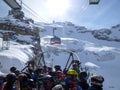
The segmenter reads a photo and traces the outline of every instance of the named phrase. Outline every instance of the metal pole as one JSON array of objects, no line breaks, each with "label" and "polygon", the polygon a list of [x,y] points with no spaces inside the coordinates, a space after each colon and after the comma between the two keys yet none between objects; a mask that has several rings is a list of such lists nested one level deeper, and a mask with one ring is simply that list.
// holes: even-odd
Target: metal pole
[{"label": "metal pole", "polygon": [[70,53],[69,57],[65,66],[65,68],[66,68],[69,62],[72,55],[72,53]]},{"label": "metal pole", "polygon": [[55,36],[55,31],[54,30],[57,30],[55,29],[57,28],[53,27],[53,36]]}]

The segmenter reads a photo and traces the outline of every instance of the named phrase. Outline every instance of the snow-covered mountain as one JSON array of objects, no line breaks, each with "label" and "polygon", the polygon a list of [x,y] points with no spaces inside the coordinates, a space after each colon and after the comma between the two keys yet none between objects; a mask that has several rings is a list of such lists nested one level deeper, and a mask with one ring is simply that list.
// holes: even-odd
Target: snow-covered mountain
[{"label": "snow-covered mountain", "polygon": [[[31,35],[34,33],[33,28],[36,27],[40,29],[41,30],[39,34],[41,42],[40,43],[42,51],[43,51],[45,60],[48,66],[54,64],[58,64],[62,66],[62,70],[64,68],[70,54],[70,52],[73,52],[74,56],[75,59],[79,59],[81,62],[83,67],[87,66],[91,67],[91,70],[89,67],[91,73],[100,75],[104,76],[105,80],[104,85],[104,90],[120,90],[120,86],[119,81],[120,72],[118,71],[120,67],[119,65],[120,51],[120,26],[119,24],[110,28],[110,29],[90,30],[83,26],[77,26],[70,22],[64,22],[44,23],[37,22],[35,23],[28,23],[19,21],[13,18],[13,19],[6,17],[8,18],[0,18],[0,24],[7,22],[13,25],[20,27],[16,30],[18,30],[19,34],[11,28],[11,30],[7,29],[6,30],[0,29],[0,38],[2,38],[4,33],[7,32],[12,32],[11,39],[10,37],[9,44],[9,49],[1,49],[0,52],[0,60],[1,66],[0,70],[4,73],[8,73],[11,66],[15,66],[20,70],[25,67],[25,63],[35,56],[35,52],[31,49],[34,45],[36,43],[33,38],[36,35]],[[52,45],[51,46],[50,41],[53,36],[53,28],[56,28],[55,33],[56,36],[60,37],[61,41],[61,45]],[[19,28],[28,28],[24,30],[26,31],[24,32],[29,33],[28,35],[24,33],[25,34],[20,34],[19,30],[21,29]],[[93,63],[95,67],[92,68],[93,65],[89,66]],[[2,27],[1,25],[0,28]]]},{"label": "snow-covered mountain", "polygon": [[[38,31],[39,29],[32,23],[30,22],[32,21],[27,20],[23,20],[23,21],[16,19],[11,16],[7,16],[9,17],[1,18],[0,19],[0,55],[1,59],[0,57],[1,71],[4,73],[8,73],[10,68],[10,67],[15,66],[20,70],[24,68],[27,65],[24,65],[28,62],[27,61],[34,59],[37,54],[35,53],[40,50],[39,45],[40,45],[39,42],[39,35]],[[8,63],[9,62],[11,63]]]},{"label": "snow-covered mountain", "polygon": [[[119,85],[119,77],[120,73],[118,71],[119,67],[120,49],[120,25],[118,25],[114,26],[109,29],[91,30],[88,29],[83,26],[77,26],[73,24],[70,22],[57,22],[53,24],[39,24],[44,27],[44,28],[41,33],[41,45],[45,55],[45,58],[48,62],[48,64],[53,61],[54,64],[60,64],[64,68],[69,56],[70,52],[73,51],[74,51],[74,55],[76,59],[80,59],[80,60],[82,63],[83,67],[90,62],[93,63],[99,67],[96,71],[96,69],[93,70],[92,68],[91,72],[99,75],[103,75],[105,78],[105,83],[104,90],[118,90],[120,89]],[[57,29],[54,34],[61,38],[62,44],[60,45],[50,45],[50,39],[52,36],[52,31],[53,27],[57,27]],[[91,68],[90,64],[89,65]]]}]

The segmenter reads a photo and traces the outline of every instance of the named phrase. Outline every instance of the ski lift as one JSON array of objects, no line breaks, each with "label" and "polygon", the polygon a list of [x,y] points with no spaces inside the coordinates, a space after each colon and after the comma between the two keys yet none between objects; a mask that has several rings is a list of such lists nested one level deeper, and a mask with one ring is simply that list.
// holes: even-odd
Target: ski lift
[{"label": "ski lift", "polygon": [[53,38],[50,39],[51,46],[52,45],[57,45],[61,44],[61,40],[58,36],[54,35],[54,30],[56,30],[56,28],[53,28]]},{"label": "ski lift", "polygon": [[59,37],[55,36],[54,35],[52,39],[51,37],[51,42],[50,40],[51,45],[61,44],[61,39]]},{"label": "ski lift", "polygon": [[100,0],[89,0],[89,4],[92,5],[94,5],[99,4]]}]

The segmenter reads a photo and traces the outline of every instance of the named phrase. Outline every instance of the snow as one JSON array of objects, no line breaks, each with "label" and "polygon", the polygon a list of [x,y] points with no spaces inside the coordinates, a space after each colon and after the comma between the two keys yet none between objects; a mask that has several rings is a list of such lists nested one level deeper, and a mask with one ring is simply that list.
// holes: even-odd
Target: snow
[{"label": "snow", "polygon": [[90,51],[100,52],[103,51],[109,51],[115,49],[112,47],[103,46],[101,47],[97,47],[86,45],[85,48],[85,50]]},{"label": "snow", "polygon": [[[53,60],[53,65],[58,64],[62,66],[62,68],[63,70],[70,54],[70,52],[73,52],[75,59],[79,59],[82,63],[82,66],[90,68],[90,72],[92,76],[92,74],[102,75],[105,79],[104,86],[104,90],[120,90],[120,82],[119,84],[120,78],[119,79],[120,74],[119,70],[120,66],[119,64],[120,62],[120,42],[114,42],[99,40],[95,38],[94,38],[92,34],[87,32],[88,33],[79,33],[76,29],[74,25],[70,26],[67,25],[69,24],[61,24],[55,25],[57,27],[58,25],[58,29],[55,32],[55,34],[61,38],[62,44],[58,45],[51,45],[50,43],[50,39],[52,36],[52,29],[54,25],[51,24],[46,24],[42,23],[42,29],[46,29],[44,30],[46,31],[40,32],[41,42],[41,46],[45,56],[46,63],[51,66]],[[17,70],[21,70],[25,67],[25,63],[29,60],[35,56],[30,48],[34,46],[30,45],[22,45],[16,42],[10,41],[10,48],[7,50],[1,50],[0,53],[0,74],[4,74],[9,73],[9,68],[13,66],[15,66],[19,69]],[[30,36],[23,36],[23,39],[19,34],[18,38],[21,40],[31,41]],[[119,37],[118,31],[117,29],[114,33],[114,35],[118,35],[115,37]],[[36,25],[39,26],[40,23]]]},{"label": "snow", "polygon": [[101,68],[99,66],[95,64],[90,62],[86,62],[85,65],[86,68],[92,69]]},{"label": "snow", "polygon": [[3,73],[8,73],[10,68],[10,67],[14,66],[18,68],[18,70],[22,70],[23,68],[24,66],[25,68],[25,63],[29,60],[31,59],[29,58],[33,58],[34,55],[30,48],[33,46],[27,45],[22,45],[15,42],[10,42],[10,48],[7,50],[1,50],[0,53],[0,62],[1,66],[0,71]]}]

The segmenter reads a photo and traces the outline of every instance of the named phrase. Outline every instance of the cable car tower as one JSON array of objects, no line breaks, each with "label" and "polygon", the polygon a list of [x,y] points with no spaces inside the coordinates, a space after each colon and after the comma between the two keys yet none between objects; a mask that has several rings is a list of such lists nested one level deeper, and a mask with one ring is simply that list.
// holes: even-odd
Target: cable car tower
[{"label": "cable car tower", "polygon": [[2,49],[4,49],[8,50],[10,46],[9,38],[9,34],[8,33],[4,33],[6,34],[3,34],[3,38],[2,45]]},{"label": "cable car tower", "polygon": [[21,5],[15,0],[2,0],[12,9],[9,11],[9,15],[13,15],[14,18],[21,20],[23,20],[24,14],[22,10],[21,12],[22,6],[22,0],[19,1],[21,1]]}]

